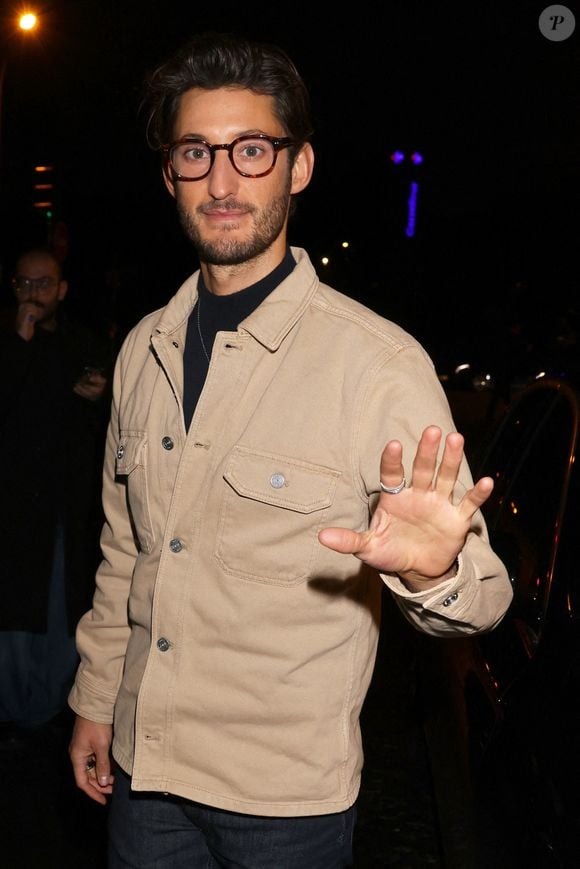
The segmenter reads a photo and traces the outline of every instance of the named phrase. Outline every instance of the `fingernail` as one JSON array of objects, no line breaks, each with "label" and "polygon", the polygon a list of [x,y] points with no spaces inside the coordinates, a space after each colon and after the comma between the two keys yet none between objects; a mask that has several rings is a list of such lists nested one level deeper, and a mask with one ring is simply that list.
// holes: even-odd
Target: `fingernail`
[{"label": "fingernail", "polygon": [[104,775],[98,777],[98,781],[101,786],[105,786],[107,785],[109,780],[108,776]]}]

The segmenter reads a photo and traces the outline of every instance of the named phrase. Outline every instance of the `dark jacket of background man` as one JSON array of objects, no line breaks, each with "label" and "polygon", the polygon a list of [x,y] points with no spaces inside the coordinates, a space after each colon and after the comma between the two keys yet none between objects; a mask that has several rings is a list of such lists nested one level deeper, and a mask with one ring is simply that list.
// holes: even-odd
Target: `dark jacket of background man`
[{"label": "dark jacket of background man", "polygon": [[38,328],[28,343],[14,331],[11,316],[3,323],[0,335],[0,506],[4,544],[0,553],[2,604],[0,608],[0,630],[46,631],[47,607],[56,527],[59,520],[65,529],[65,585],[69,630],[72,635],[77,621],[90,604],[94,583],[94,571],[97,560],[98,494],[105,401],[91,402],[75,394],[72,389],[87,365],[104,365],[106,349],[97,335],[59,312],[57,329],[53,332]]}]

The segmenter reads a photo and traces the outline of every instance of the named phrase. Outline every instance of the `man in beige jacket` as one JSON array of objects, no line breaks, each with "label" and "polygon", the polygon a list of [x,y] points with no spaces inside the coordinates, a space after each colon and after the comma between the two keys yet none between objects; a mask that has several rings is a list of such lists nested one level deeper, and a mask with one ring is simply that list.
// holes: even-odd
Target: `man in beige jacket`
[{"label": "man in beige jacket", "polygon": [[244,867],[248,869],[335,869],[352,865],[352,835],[362,762],[359,716],[372,673],[377,643],[381,587],[385,582],[406,617],[419,629],[441,637],[490,631],[502,618],[513,594],[504,568],[490,547],[480,509],[493,488],[489,477],[473,484],[444,394],[425,350],[402,329],[320,282],[304,250],[287,245],[287,221],[292,198],[308,185],[314,167],[307,93],[292,63],[281,50],[225,36],[199,36],[154,73],[149,83],[149,137],[162,151],[164,180],[202,264],[164,308],[144,318],[127,337],[117,362],[105,464],[103,553],[92,610],[80,621],[77,637],[81,663],[69,703],[77,715],[70,751],[78,786],[100,804],[110,795],[109,866],[115,867]]}]

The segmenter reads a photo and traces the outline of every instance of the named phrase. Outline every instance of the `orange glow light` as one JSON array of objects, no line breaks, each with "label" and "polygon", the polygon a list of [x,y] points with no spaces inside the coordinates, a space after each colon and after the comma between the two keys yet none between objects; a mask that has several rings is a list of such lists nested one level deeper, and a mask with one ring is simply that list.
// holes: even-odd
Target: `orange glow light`
[{"label": "orange glow light", "polygon": [[35,29],[38,23],[37,15],[31,12],[27,12],[20,15],[18,24],[21,29],[28,32]]}]

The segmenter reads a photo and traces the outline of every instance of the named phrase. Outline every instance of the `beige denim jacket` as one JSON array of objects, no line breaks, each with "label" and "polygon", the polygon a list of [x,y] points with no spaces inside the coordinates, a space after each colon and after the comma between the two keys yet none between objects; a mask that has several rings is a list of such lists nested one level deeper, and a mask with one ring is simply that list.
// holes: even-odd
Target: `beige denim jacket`
[{"label": "beige denim jacket", "polygon": [[[113,757],[132,777],[133,789],[168,792],[224,809],[269,816],[317,815],[344,810],[357,799],[362,761],[359,713],[374,669],[382,578],[354,557],[337,554],[318,543],[317,532],[326,525],[365,529],[378,494],[380,455],[388,439],[399,438],[409,463],[425,425],[437,424],[446,432],[454,428],[447,402],[431,362],[422,347],[402,329],[321,283],[305,252],[295,247],[296,268],[234,333],[217,333],[206,383],[187,435],[182,417],[183,353],[188,317],[196,301],[197,273],[189,278],[166,307],[144,318],[127,337],[117,362],[104,474],[105,527],[93,609],[82,618],[76,635],[82,662],[70,698],[71,709],[88,719],[114,725]],[[442,636],[489,631],[504,615],[513,595],[506,571],[489,546],[481,515],[477,515],[461,557],[458,575],[430,592],[409,593],[395,575],[383,577],[407,618],[421,631]],[[461,474],[462,487],[472,485],[467,464]]]}]

